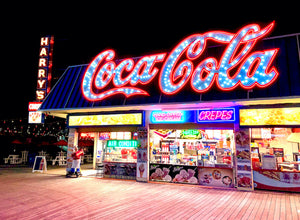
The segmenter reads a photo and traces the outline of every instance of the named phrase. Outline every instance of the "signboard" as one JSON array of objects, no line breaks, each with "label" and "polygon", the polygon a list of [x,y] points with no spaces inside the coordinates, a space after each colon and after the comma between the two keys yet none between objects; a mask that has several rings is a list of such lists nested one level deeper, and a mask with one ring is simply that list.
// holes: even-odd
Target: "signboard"
[{"label": "signboard", "polygon": [[250,142],[249,129],[239,129],[241,130],[235,132],[236,157],[237,158],[236,165],[236,173],[237,189],[247,191],[253,191],[253,181],[252,166],[251,159]]},{"label": "signboard", "polygon": [[233,108],[224,108],[220,109],[211,109],[201,110],[197,110],[197,121],[198,123],[219,122],[235,122],[236,117],[235,116],[235,109]]},{"label": "signboard", "polygon": [[120,162],[114,163],[116,162],[104,162],[104,177],[107,178],[127,179],[135,180],[136,178],[136,172],[137,166],[136,168],[136,163]]},{"label": "signboard", "polygon": [[138,142],[137,140],[108,140],[107,143],[107,147],[115,147],[124,148],[128,147],[137,148]]},{"label": "signboard", "polygon": [[233,170],[232,169],[228,169],[212,168],[207,168],[209,167],[201,168],[199,166],[198,176],[200,186],[201,185],[209,186],[220,187],[233,188],[234,186]]},{"label": "signboard", "polygon": [[73,116],[69,116],[69,126],[100,126],[121,125],[142,125],[143,123],[143,113],[126,113],[122,114],[115,114],[95,115],[87,115]]},{"label": "signboard", "polygon": [[178,165],[166,164],[150,164],[150,175],[149,179],[150,181],[154,181],[169,182],[178,183],[199,184],[198,181],[198,170],[197,166]]},{"label": "signboard", "polygon": [[39,102],[29,102],[28,108],[29,114],[28,119],[28,123],[43,123],[44,121],[44,114],[41,113],[43,112],[37,111],[41,105],[43,103]]},{"label": "signboard", "polygon": [[243,126],[252,126],[273,125],[300,125],[300,107],[293,107],[289,108],[276,108],[254,109],[240,109],[240,125]]},{"label": "signboard", "polygon": [[47,171],[47,164],[45,156],[36,156],[35,159],[32,172],[42,172]]},{"label": "signboard", "polygon": [[[126,98],[134,96],[150,96],[147,85],[154,80],[158,80],[157,84],[161,93],[168,96],[178,93],[188,86],[196,93],[205,93],[215,85],[222,91],[230,91],[240,87],[247,90],[251,89],[255,87],[264,88],[274,83],[278,77],[279,73],[277,69],[273,66],[273,61],[277,55],[279,49],[275,48],[267,49],[260,51],[253,51],[257,43],[270,33],[274,26],[274,21],[262,29],[258,24],[251,24],[243,27],[235,33],[231,33],[222,31],[212,31],[204,33],[191,35],[183,40],[169,53],[160,53],[141,57],[139,60],[135,61],[131,58],[122,59],[117,65],[115,51],[110,49],[102,52],[96,56],[86,69],[81,82],[81,91],[85,99],[92,102],[104,100],[112,96],[120,94],[124,95]],[[207,45],[211,45],[212,43],[224,45],[224,50],[220,57],[211,57],[203,56],[207,50]]]},{"label": "signboard", "polygon": [[187,111],[181,110],[183,111],[178,110],[172,111],[152,111],[150,114],[150,123],[156,124],[165,123],[181,123],[194,122],[194,111]]},{"label": "signboard", "polygon": [[54,36],[45,36],[47,37],[42,37],[40,42],[39,61],[38,65],[39,69],[38,70],[37,85],[36,96],[36,100],[41,101],[43,101],[48,93],[50,92],[50,86],[52,67],[52,58],[53,52]]},{"label": "signboard", "polygon": [[28,111],[37,111],[38,110],[42,103],[43,102],[29,102],[28,109]]},{"label": "signboard", "polygon": [[140,145],[137,150],[137,161],[136,180],[142,182],[147,182],[148,180],[148,174],[149,170],[148,161],[148,135],[147,128],[143,127],[139,127],[137,131],[138,135],[138,139],[140,143]]},{"label": "signboard", "polygon": [[35,111],[31,111],[33,112],[29,112],[28,123],[31,124],[43,123],[44,121],[44,114],[41,113],[43,112]]}]

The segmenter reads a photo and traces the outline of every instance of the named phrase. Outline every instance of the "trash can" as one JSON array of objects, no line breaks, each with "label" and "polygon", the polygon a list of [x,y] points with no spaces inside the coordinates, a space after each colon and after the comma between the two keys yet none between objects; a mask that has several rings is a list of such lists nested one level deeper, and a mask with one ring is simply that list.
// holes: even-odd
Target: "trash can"
[{"label": "trash can", "polygon": [[28,155],[28,159],[29,157],[28,162],[30,167],[33,167],[36,154],[35,153],[31,153],[29,154]]}]

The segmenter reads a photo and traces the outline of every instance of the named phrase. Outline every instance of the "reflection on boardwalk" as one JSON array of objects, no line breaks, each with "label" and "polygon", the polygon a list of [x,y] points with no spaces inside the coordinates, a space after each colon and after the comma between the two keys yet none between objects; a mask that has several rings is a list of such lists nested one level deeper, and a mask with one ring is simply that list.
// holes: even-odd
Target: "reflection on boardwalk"
[{"label": "reflection on boardwalk", "polygon": [[234,190],[213,189],[196,186],[170,184],[140,183],[133,181],[102,179],[87,177],[77,178],[66,178],[61,175],[40,174],[20,171],[14,172],[1,169],[0,174],[0,219],[66,219],[70,218],[83,219],[92,219],[96,218],[105,219],[245,219],[300,219],[300,194],[263,191],[247,192],[242,192]]}]

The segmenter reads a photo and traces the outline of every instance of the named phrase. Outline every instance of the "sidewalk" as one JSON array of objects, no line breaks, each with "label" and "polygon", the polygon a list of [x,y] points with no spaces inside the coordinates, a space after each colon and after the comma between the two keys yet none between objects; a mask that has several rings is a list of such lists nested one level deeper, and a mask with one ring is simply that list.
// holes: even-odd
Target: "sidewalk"
[{"label": "sidewalk", "polygon": [[[45,172],[45,174],[60,175],[66,175],[66,166],[48,166],[47,168],[47,172]],[[91,164],[83,164],[81,165],[82,175],[85,176],[95,177],[97,171],[92,168],[93,165]]]},{"label": "sidewalk", "polygon": [[141,183],[134,181],[117,180],[93,178],[65,178],[64,168],[50,169],[48,174],[32,173],[30,168],[0,168],[0,219],[116,219],[264,219],[300,219],[300,194],[292,193],[262,191],[244,192],[234,190],[214,189],[190,185]]},{"label": "sidewalk", "polygon": [[[0,172],[9,173],[9,172],[14,173],[28,173],[32,172],[32,167],[31,167],[27,165],[0,165]],[[61,175],[65,176],[66,174],[66,166],[62,166],[54,165],[56,166],[48,165],[47,166],[47,171],[42,173],[44,174],[57,175]],[[84,176],[96,176],[96,169],[95,171],[92,167],[92,164],[82,164],[81,167]]]}]

